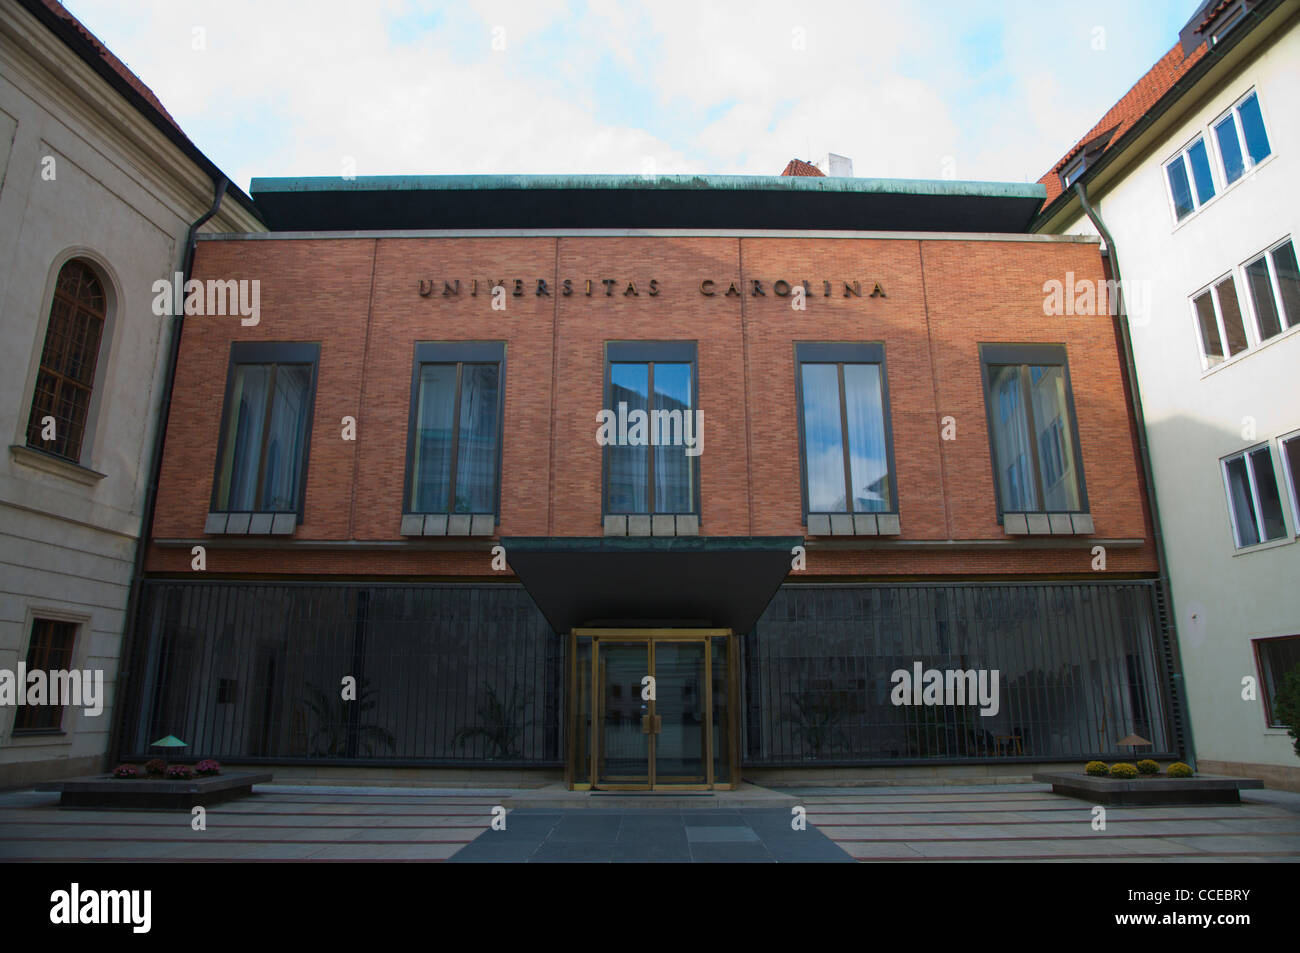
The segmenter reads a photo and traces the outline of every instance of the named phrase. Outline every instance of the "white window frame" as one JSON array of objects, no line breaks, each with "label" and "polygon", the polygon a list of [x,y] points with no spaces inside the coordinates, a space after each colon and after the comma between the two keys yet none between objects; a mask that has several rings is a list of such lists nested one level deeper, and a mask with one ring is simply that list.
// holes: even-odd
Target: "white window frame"
[{"label": "white window frame", "polygon": [[[1170,156],[1161,166],[1171,215],[1176,226],[1190,220],[1221,194],[1220,176],[1216,175],[1215,162],[1211,156],[1212,150],[1205,130],[1200,130],[1179,149],[1176,154]],[[1206,146],[1207,161],[1214,194],[1203,202],[1200,199],[1190,157],[1190,151],[1199,142],[1204,142]],[[1188,177],[1189,189],[1194,208],[1185,216],[1179,219],[1177,206],[1168,169],[1176,162],[1181,160]]]},{"label": "white window frame", "polygon": [[[1289,316],[1285,308],[1273,258],[1273,253],[1284,245],[1291,243],[1294,251],[1295,245],[1292,235],[1288,235],[1259,252],[1252,255],[1237,267],[1242,279],[1242,285],[1246,292],[1256,342],[1265,343],[1278,339],[1300,326],[1300,315],[1295,316],[1294,323],[1287,325]],[[1267,338],[1263,336],[1254,294],[1249,284],[1246,267],[1261,258],[1265,260],[1274,307],[1278,313],[1280,328],[1278,333]]]},{"label": "white window frame", "polygon": [[1300,473],[1292,473],[1289,460],[1285,452],[1285,444],[1292,440],[1300,441],[1300,430],[1296,430],[1276,437],[1277,450],[1286,484],[1287,496],[1290,502],[1292,518],[1292,537],[1300,536],[1300,498],[1297,494],[1297,486],[1295,481],[1300,478]]},{"label": "white window frame", "polygon": [[[1257,88],[1252,86],[1229,107],[1218,114],[1207,124],[1206,133],[1208,139],[1212,139],[1219,172],[1225,190],[1247,178],[1252,171],[1270,159],[1276,152],[1273,136],[1269,135],[1270,154],[1258,163],[1253,160],[1246,145],[1239,112],[1241,106],[1252,94],[1256,96],[1266,135],[1272,124],[1265,115],[1262,100],[1258,94]],[[1216,127],[1228,116],[1232,117],[1233,127],[1244,166],[1242,173],[1237,179],[1229,181],[1226,168],[1218,138]]]},{"label": "white window frame", "polygon": [[[1285,512],[1282,514],[1283,524],[1283,532],[1281,536],[1270,539],[1265,539],[1262,514],[1251,454],[1260,449],[1268,450],[1269,457],[1269,465],[1274,467],[1274,479],[1277,479],[1276,465],[1273,456],[1272,441],[1264,441],[1220,458],[1220,469],[1224,486],[1227,509],[1236,550],[1251,550],[1269,544],[1287,540],[1291,534],[1287,533]],[[1255,514],[1258,521],[1256,526],[1258,542],[1247,544],[1242,544],[1237,515],[1234,506],[1228,472],[1228,463],[1243,457]]]},{"label": "white window frame", "polygon": [[[1208,371],[1217,368],[1250,352],[1258,341],[1257,337],[1253,341],[1249,324],[1246,320],[1246,311],[1241,308],[1241,294],[1238,289],[1240,282],[1237,272],[1233,270],[1221,275],[1189,296],[1188,301],[1192,316],[1194,331],[1201,355],[1203,370]],[[1228,279],[1232,279],[1242,319],[1243,328],[1246,338],[1246,346],[1236,354],[1229,354],[1226,331],[1218,288],[1221,283]],[[1206,293],[1210,294],[1215,313],[1219,342],[1223,352],[1222,357],[1215,363],[1211,363],[1201,332],[1200,316],[1196,306],[1196,300]]]}]

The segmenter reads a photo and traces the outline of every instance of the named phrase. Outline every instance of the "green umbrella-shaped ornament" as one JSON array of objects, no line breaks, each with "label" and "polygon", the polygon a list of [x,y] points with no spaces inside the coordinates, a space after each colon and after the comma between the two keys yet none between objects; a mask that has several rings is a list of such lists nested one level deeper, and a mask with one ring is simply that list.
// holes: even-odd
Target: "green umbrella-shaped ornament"
[{"label": "green umbrella-shaped ornament", "polygon": [[188,744],[179,739],[173,735],[169,735],[159,740],[151,743],[151,747],[160,747],[164,749],[164,777],[169,761],[170,749],[188,747]]}]

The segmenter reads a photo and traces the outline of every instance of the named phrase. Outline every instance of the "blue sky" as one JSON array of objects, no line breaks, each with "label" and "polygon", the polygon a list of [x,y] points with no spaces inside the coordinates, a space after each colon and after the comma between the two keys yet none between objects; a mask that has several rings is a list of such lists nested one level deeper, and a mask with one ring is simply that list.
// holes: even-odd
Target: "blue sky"
[{"label": "blue sky", "polygon": [[1085,5],[1044,0],[819,3],[562,0],[425,2],[410,0],[324,0],[311,4],[272,0],[65,0],[66,5],[152,88],[195,143],[243,188],[252,176],[509,173],[637,173],[778,174],[790,157],[812,159],[831,151],[850,156],[857,176],[1025,181],[1038,179],[1174,42],[1198,0],[1101,0]]}]

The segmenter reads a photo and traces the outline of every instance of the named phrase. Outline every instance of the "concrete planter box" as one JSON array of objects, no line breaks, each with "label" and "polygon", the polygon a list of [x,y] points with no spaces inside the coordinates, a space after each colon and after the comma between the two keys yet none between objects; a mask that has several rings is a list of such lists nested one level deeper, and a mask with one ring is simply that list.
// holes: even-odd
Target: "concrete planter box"
[{"label": "concrete planter box", "polygon": [[1183,778],[1153,777],[1126,779],[1095,777],[1082,773],[1034,773],[1032,777],[1035,782],[1052,784],[1054,793],[1090,801],[1099,804],[1122,805],[1221,804],[1240,803],[1239,791],[1245,789],[1261,789],[1265,786],[1259,779],[1216,776]]},{"label": "concrete planter box", "polygon": [[235,772],[186,780],[168,779],[120,779],[102,775],[38,783],[36,791],[61,791],[60,807],[148,808],[153,809],[189,809],[195,806],[207,806],[250,794],[254,784],[271,782],[272,773],[241,773]]}]

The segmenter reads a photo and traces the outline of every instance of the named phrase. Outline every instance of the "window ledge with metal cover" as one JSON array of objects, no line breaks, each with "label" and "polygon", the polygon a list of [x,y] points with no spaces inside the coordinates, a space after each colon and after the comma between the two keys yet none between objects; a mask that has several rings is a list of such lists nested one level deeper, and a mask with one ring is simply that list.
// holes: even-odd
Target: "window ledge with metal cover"
[{"label": "window ledge with metal cover", "polygon": [[808,534],[815,537],[833,536],[837,537],[850,536],[896,536],[901,534],[900,519],[898,513],[811,513],[806,515],[806,523]]},{"label": "window ledge with metal cover", "polygon": [[493,513],[423,514],[416,513],[402,515],[400,531],[403,536],[466,537],[474,536],[492,536],[495,530],[496,517]]},{"label": "window ledge with metal cover", "polygon": [[603,535],[607,537],[699,537],[699,514],[657,514],[606,514],[603,518]]},{"label": "window ledge with metal cover", "polygon": [[1003,526],[1005,534],[1009,536],[1033,536],[1092,535],[1095,531],[1093,520],[1090,513],[1073,512],[1005,512],[1003,516]]},{"label": "window ledge with metal cover", "polygon": [[209,512],[205,525],[204,532],[209,535],[250,535],[254,536],[275,535],[292,535],[296,528],[298,517],[297,512]]}]

